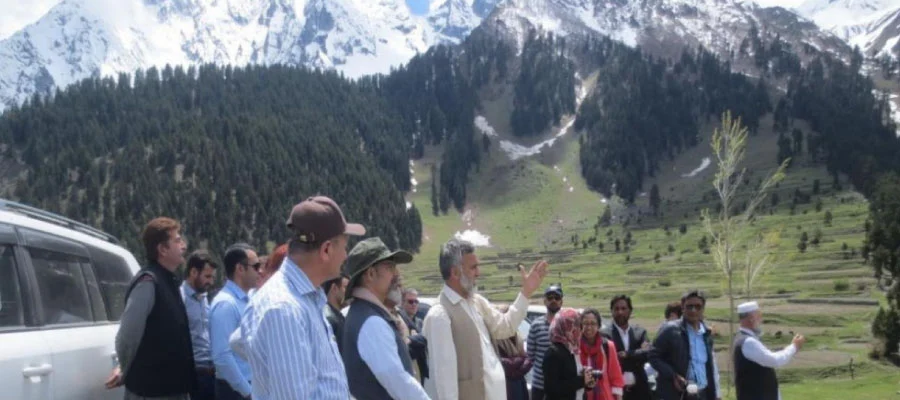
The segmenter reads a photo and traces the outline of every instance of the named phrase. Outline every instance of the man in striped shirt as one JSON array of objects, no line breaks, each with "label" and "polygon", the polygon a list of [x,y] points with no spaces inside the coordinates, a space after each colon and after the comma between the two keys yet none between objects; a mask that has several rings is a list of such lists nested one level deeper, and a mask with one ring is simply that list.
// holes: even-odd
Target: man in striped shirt
[{"label": "man in striped shirt", "polygon": [[550,346],[550,342],[549,327],[556,313],[561,309],[563,302],[563,292],[560,285],[552,285],[546,289],[544,297],[544,303],[547,309],[547,314],[536,319],[532,322],[527,340],[527,356],[533,362],[532,377],[531,400],[544,400],[544,387],[542,366],[545,353]]},{"label": "man in striped shirt", "polygon": [[346,260],[348,235],[363,236],[366,229],[361,225],[347,223],[338,205],[328,197],[318,196],[306,200],[294,207],[287,222],[294,235],[289,244],[288,254],[281,267],[253,297],[242,318],[241,339],[232,341],[243,346],[248,354],[252,375],[252,399],[259,400],[346,400],[350,397],[345,369],[332,330],[323,312],[327,300],[321,285],[326,281],[340,276],[341,265]]}]

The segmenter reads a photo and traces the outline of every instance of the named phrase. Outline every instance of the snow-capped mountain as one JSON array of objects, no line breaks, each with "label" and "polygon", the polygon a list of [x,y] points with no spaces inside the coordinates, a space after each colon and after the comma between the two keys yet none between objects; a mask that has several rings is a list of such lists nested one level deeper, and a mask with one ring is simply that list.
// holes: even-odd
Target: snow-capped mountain
[{"label": "snow-capped mountain", "polygon": [[897,54],[899,49],[895,49],[897,42],[900,37],[900,22],[897,17],[900,13],[900,0],[808,0],[797,8],[797,12],[813,21],[822,28],[830,31],[852,46],[859,46],[867,55],[874,56],[881,54]]},{"label": "snow-capped mountain", "polygon": [[821,30],[814,24],[781,7],[764,8],[751,1],[735,0],[510,0],[498,6],[486,24],[521,41],[528,29],[538,27],[561,34],[584,32],[594,32],[604,34],[633,46],[638,46],[657,55],[668,56],[678,55],[685,45],[694,47],[700,44],[728,59],[737,52],[754,24],[765,37],[777,36],[798,48],[804,44],[820,50],[842,54],[849,49],[839,38]]},{"label": "snow-capped mountain", "polygon": [[336,69],[351,77],[386,72],[436,43],[458,43],[489,14],[500,0],[435,0],[426,16],[413,15],[403,0],[63,0],[40,19],[0,43],[0,112],[7,106],[19,103],[36,93],[43,94],[89,76],[114,74],[154,66],[208,63],[242,65],[250,63],[269,64],[277,63]]}]

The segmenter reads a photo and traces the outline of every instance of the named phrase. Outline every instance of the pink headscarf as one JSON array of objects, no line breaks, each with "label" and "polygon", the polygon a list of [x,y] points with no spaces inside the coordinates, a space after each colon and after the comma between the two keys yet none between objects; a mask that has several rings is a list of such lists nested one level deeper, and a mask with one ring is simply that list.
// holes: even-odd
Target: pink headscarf
[{"label": "pink headscarf", "polygon": [[580,341],[580,330],[578,324],[580,317],[577,311],[572,308],[562,308],[555,316],[550,327],[550,336],[551,342],[563,344],[575,355],[579,354]]}]

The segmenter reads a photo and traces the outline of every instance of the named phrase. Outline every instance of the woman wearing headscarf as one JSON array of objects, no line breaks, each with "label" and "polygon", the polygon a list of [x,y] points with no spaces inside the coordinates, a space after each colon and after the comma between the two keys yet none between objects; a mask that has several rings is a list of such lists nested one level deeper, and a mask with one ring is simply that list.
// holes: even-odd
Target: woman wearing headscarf
[{"label": "woman wearing headscarf", "polygon": [[581,315],[582,333],[580,340],[580,360],[582,364],[593,369],[602,371],[593,389],[585,390],[584,400],[621,400],[624,386],[624,380],[618,359],[615,343],[602,337],[599,332],[602,321],[599,312],[595,309],[585,309]]},{"label": "woman wearing headscarf", "polygon": [[584,388],[593,389],[595,382],[589,367],[582,367],[579,356],[580,339],[582,335],[581,330],[581,318],[577,311],[571,308],[563,308],[558,312],[550,326],[550,336],[551,344],[544,357],[543,363],[545,400],[578,400],[582,395]]}]

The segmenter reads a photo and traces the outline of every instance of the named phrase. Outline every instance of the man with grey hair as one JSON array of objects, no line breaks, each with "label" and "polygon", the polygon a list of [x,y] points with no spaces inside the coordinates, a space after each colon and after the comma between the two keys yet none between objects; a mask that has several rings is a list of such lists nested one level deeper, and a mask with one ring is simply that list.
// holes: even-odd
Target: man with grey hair
[{"label": "man with grey hair", "polygon": [[799,334],[794,337],[791,344],[779,352],[772,352],[765,347],[760,340],[762,318],[758,302],[748,302],[739,305],[737,309],[740,320],[740,330],[736,335],[733,348],[734,375],[737,400],[760,400],[781,399],[780,395],[775,370],[789,363],[798,350],[805,344],[805,338]]},{"label": "man with grey hair", "polygon": [[506,399],[506,385],[503,367],[492,345],[491,337],[509,337],[517,333],[517,327],[524,320],[528,306],[528,299],[541,284],[547,273],[548,263],[543,260],[536,262],[528,272],[521,270],[522,282],[521,291],[505,313],[498,311],[483,297],[477,294],[477,280],[480,275],[479,262],[473,243],[452,239],[441,247],[439,262],[441,274],[445,283],[438,298],[438,303],[431,308],[423,323],[423,332],[428,344],[430,378],[426,382],[425,388],[432,399],[444,400],[448,399],[461,400]]}]

